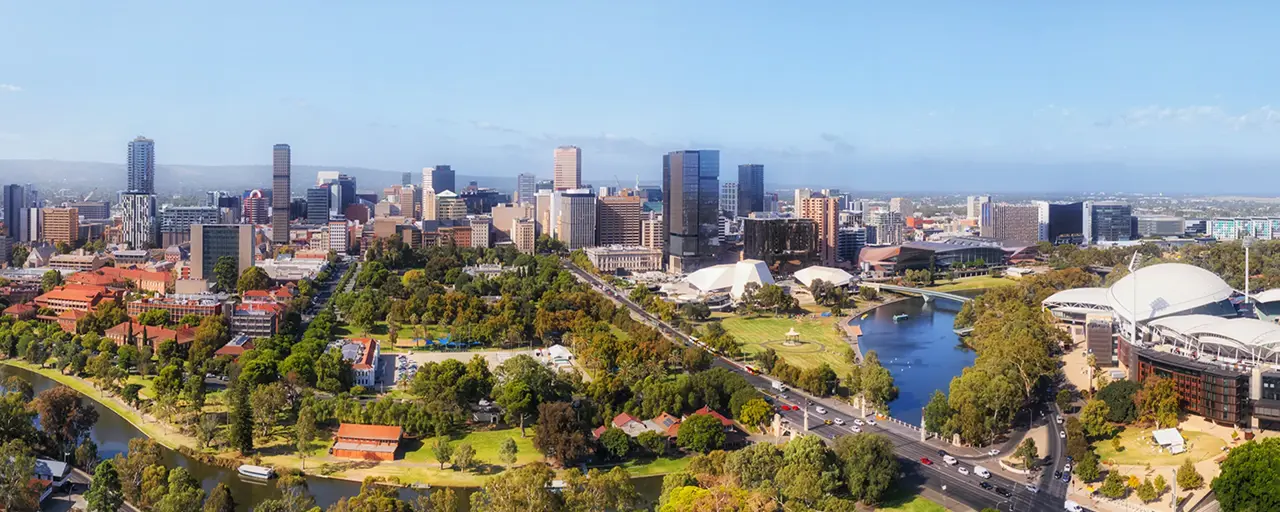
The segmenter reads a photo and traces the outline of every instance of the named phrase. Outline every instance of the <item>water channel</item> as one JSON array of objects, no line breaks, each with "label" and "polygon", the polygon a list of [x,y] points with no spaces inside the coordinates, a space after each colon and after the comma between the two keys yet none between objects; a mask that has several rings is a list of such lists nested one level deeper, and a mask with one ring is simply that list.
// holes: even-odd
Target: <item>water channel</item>
[{"label": "water channel", "polygon": [[[859,344],[863,353],[872,350],[876,351],[883,366],[891,371],[899,391],[899,397],[889,404],[890,414],[895,418],[916,425],[921,425],[922,410],[935,390],[948,391],[951,379],[973,364],[977,354],[960,344],[959,336],[953,332],[953,323],[961,305],[953,301],[939,300],[928,302],[921,298],[915,297],[882,306],[851,322],[862,328]],[[907,314],[906,320],[894,321],[894,315]],[[979,292],[961,294],[974,296]]]},{"label": "water channel", "polygon": [[[267,484],[252,481],[241,477],[235,471],[209,465],[188,458],[174,451],[162,447],[164,464],[169,467],[181,466],[187,468],[207,492],[221,482],[229,486],[238,505],[237,510],[248,512],[258,503],[264,500],[280,497],[274,480]],[[90,435],[98,446],[100,457],[105,459],[127,451],[129,439],[145,437],[143,433],[113,411],[89,399],[99,413],[99,418]],[[307,476],[308,486],[318,505],[326,508],[341,498],[358,495],[360,486],[358,482],[312,476]],[[31,383],[37,393],[54,386],[56,382],[46,377],[26,370],[0,364],[0,382],[11,375],[15,375]],[[661,489],[662,476],[637,478],[633,481],[643,500],[656,501]],[[469,510],[469,498],[476,488],[453,488],[458,498],[458,511],[464,512]],[[411,502],[419,494],[417,490],[401,489],[400,498]]]}]

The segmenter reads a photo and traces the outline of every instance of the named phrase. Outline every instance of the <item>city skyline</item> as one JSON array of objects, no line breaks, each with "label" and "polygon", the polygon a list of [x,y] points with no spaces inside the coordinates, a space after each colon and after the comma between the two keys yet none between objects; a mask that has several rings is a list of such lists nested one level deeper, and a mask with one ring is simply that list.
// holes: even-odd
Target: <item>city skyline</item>
[{"label": "city skyline", "polygon": [[[719,148],[726,163],[761,163],[804,184],[838,173],[857,174],[860,188],[895,190],[893,174],[913,168],[941,190],[963,190],[956,173],[982,173],[993,181],[1021,178],[1027,190],[1049,190],[1057,182],[1037,174],[1064,172],[1111,178],[1121,188],[1162,173],[1165,191],[1191,191],[1225,168],[1246,176],[1261,176],[1280,159],[1280,149],[1269,142],[1280,127],[1279,99],[1267,88],[1278,72],[1256,64],[1272,52],[1276,43],[1256,38],[1277,6],[1252,4],[1248,13],[1201,6],[1088,5],[1010,10],[994,4],[932,7],[823,5],[823,16],[784,6],[693,6],[680,23],[661,24],[670,6],[513,6],[497,14],[469,5],[299,9],[288,2],[255,7],[255,19],[239,17],[232,6],[98,6],[69,12],[39,3],[16,5],[0,26],[0,56],[9,65],[0,76],[0,153],[10,158],[113,162],[118,141],[142,132],[165,142],[165,160],[195,165],[257,163],[258,149],[281,139],[308,149],[306,163],[406,171],[440,160],[478,175],[508,176],[546,167],[546,151],[559,145],[576,144],[589,157],[582,180],[590,182],[621,176],[658,176],[657,156],[683,147]],[[415,47],[424,21],[438,27],[432,53],[418,66],[391,66],[381,59],[333,59],[332,55],[374,55],[395,47]],[[146,48],[167,80],[140,84],[129,68],[97,65]],[[671,57],[703,55],[702,80],[675,88],[660,70]],[[101,22],[117,19],[154,26],[175,45],[155,46],[154,36],[102,31]],[[728,33],[751,28],[792,33],[787,39],[727,45]],[[502,28],[499,40],[478,46],[461,36],[483,22]],[[588,29],[561,33],[537,30],[539,19],[574,24]],[[571,50],[591,66],[538,65]],[[1235,28],[1207,38],[1185,36],[1208,24]],[[320,36],[337,27],[360,36],[349,41]],[[220,35],[228,29],[245,34],[229,48]],[[693,37],[652,37],[653,24],[664,33],[697,34]],[[510,95],[510,82],[532,85]],[[257,29],[287,21],[284,31]],[[239,86],[255,75],[260,87]]]}]

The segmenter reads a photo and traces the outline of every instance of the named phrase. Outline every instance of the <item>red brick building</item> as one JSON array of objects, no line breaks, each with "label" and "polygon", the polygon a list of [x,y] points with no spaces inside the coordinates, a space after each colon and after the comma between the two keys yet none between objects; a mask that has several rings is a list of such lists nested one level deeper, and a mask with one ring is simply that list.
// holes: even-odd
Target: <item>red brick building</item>
[{"label": "red brick building", "polygon": [[148,341],[154,350],[158,350],[159,345],[164,341],[173,340],[180,345],[192,343],[195,336],[195,328],[185,327],[176,330],[155,326],[147,326],[132,322],[125,322],[106,330],[105,335],[119,346],[131,341],[140,348]]},{"label": "red brick building", "polygon": [[364,425],[342,423],[334,437],[334,443],[330,450],[331,456],[367,460],[394,460],[402,434],[402,428],[397,426]]}]

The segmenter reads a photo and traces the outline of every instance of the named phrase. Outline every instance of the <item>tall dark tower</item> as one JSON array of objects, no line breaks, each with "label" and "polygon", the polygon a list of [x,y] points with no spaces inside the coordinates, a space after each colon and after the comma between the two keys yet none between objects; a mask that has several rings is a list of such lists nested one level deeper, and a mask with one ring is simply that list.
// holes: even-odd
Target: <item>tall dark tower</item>
[{"label": "tall dark tower", "polygon": [[277,246],[287,244],[289,240],[289,215],[291,199],[290,189],[291,167],[291,147],[286,144],[278,144],[273,147],[272,216],[272,243]]}]

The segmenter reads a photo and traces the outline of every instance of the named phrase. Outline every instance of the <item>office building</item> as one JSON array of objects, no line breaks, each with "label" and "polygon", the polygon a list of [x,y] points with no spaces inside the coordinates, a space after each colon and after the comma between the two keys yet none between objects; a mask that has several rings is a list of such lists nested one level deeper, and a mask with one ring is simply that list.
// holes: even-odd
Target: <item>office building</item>
[{"label": "office building", "polygon": [[512,231],[513,221],[520,219],[531,219],[534,215],[534,209],[533,205],[527,204],[506,204],[496,206],[492,209],[491,214],[493,220],[494,240],[494,244],[502,243],[512,241]]},{"label": "office building", "polygon": [[535,253],[537,235],[536,234],[536,226],[532,218],[519,218],[511,220],[510,229],[510,239],[518,251],[525,253]]},{"label": "office building", "polygon": [[737,184],[738,194],[736,204],[738,217],[747,217],[751,212],[767,211],[764,199],[765,192],[764,187],[764,166],[760,164],[743,164],[738,166],[738,180]]},{"label": "office building", "polygon": [[967,196],[967,218],[977,220],[981,218],[982,204],[989,203],[991,202],[991,196],[987,195],[980,195],[976,196]]},{"label": "office building", "polygon": [[1022,205],[996,204],[992,209],[992,222],[991,238],[1004,242],[1011,242],[1023,244],[1033,244],[1040,239],[1040,215],[1039,208],[1034,205]]},{"label": "office building", "polygon": [[464,219],[467,215],[467,208],[465,202],[459,198],[457,194],[448,190],[446,190],[434,195],[436,206],[436,220],[455,220]]},{"label": "office building", "polygon": [[801,202],[805,199],[809,198],[813,196],[813,190],[806,188],[795,189],[792,205],[793,209],[798,209]]},{"label": "office building", "polygon": [[193,279],[206,279],[211,281],[215,279],[213,271],[218,259],[225,256],[236,260],[237,276],[254,263],[253,251],[254,245],[253,226],[242,224],[235,225],[223,224],[198,224],[191,226],[191,242],[190,259]]},{"label": "office building", "polygon": [[160,223],[161,245],[166,247],[189,242],[191,237],[191,226],[201,224],[220,224],[221,210],[215,206],[177,206],[165,205],[160,212]]},{"label": "office building", "polygon": [[79,214],[75,208],[43,208],[44,223],[42,240],[49,243],[56,243],[61,242],[73,246],[79,241]]},{"label": "office building", "polygon": [[276,245],[283,245],[289,242],[289,223],[288,214],[291,195],[291,147],[286,144],[277,144],[273,148],[272,223],[272,231],[271,242]]},{"label": "office building", "polygon": [[1060,204],[1050,203],[1043,201],[1034,202],[1038,209],[1040,233],[1039,240],[1048,241],[1056,245],[1079,245],[1084,243],[1083,219],[1084,215],[1083,203],[1079,202]]},{"label": "office building", "polygon": [[901,197],[890,198],[889,205],[889,210],[892,212],[896,212],[901,213],[904,219],[907,218],[912,217],[915,212],[915,207],[913,203],[910,199]]},{"label": "office building", "polygon": [[423,169],[423,192],[429,190],[436,194],[446,191],[456,191],[455,174],[450,165],[438,165],[434,167],[427,167]]},{"label": "office building", "polygon": [[490,216],[480,215],[468,217],[468,223],[471,229],[470,238],[470,247],[481,248],[486,248],[491,247],[491,231],[493,220]]},{"label": "office building", "polygon": [[536,187],[536,175],[528,173],[522,173],[517,176],[517,185],[515,201],[520,204],[532,205],[535,201]]},{"label": "office building", "polygon": [[631,247],[640,245],[641,239],[641,225],[643,198],[636,196],[610,196],[599,198],[597,219],[598,229],[597,245],[604,246],[618,245]]},{"label": "office building", "polygon": [[331,185],[326,184],[315,187],[308,188],[306,193],[307,207],[307,213],[305,216],[309,224],[323,224],[328,222],[331,217],[331,204],[332,197],[330,189]]},{"label": "office building", "polygon": [[80,216],[87,221],[98,220],[105,220],[110,219],[110,203],[106,201],[82,201],[69,203],[67,207],[76,208]]},{"label": "office building", "polygon": [[664,250],[669,260],[668,267],[678,273],[691,272],[714,262],[719,244],[719,150],[691,150],[671,152],[663,157],[663,214]]},{"label": "office building", "polygon": [[663,229],[664,225],[661,214],[654,212],[649,212],[641,219],[641,246],[653,249],[664,250],[665,236]]},{"label": "office building", "polygon": [[557,201],[555,237],[564,243],[567,249],[571,251],[582,248],[595,246],[597,226],[597,197],[588,189],[556,191]]},{"label": "office building", "polygon": [[1153,237],[1182,236],[1185,231],[1185,222],[1183,218],[1172,216],[1151,216],[1137,216],[1137,232],[1139,237]]},{"label": "office building", "polygon": [[602,272],[615,274],[621,271],[632,273],[655,271],[661,270],[662,252],[659,250],[635,246],[615,246],[590,247],[584,250],[588,259],[596,269]]},{"label": "office building", "polygon": [[554,227],[553,219],[551,215],[555,199],[553,191],[549,190],[538,190],[535,195],[535,210],[534,219],[538,235],[546,235],[554,238]]},{"label": "office building", "polygon": [[348,227],[345,220],[330,220],[325,229],[325,239],[324,249],[337,251],[340,254],[346,254],[350,247],[350,242],[348,234]]},{"label": "office building", "polygon": [[761,260],[773,271],[784,271],[789,272],[812,265],[817,264],[821,261],[821,251],[819,239],[819,227],[815,221],[807,218],[785,217],[775,214],[754,211],[750,217],[743,219],[743,260]]},{"label": "office building", "polygon": [[738,209],[737,203],[739,194],[737,182],[722,182],[720,186],[720,209],[721,215],[731,218],[736,217]]},{"label": "office building", "polygon": [[422,220],[422,198],[421,189],[413,185],[404,185],[399,189],[397,201],[400,207],[402,216],[416,220]]},{"label": "office building", "polygon": [[839,214],[838,199],[833,197],[809,197],[801,200],[798,206],[798,217],[814,221],[818,228],[820,263],[825,266],[835,266],[837,258],[837,231],[839,227]]},{"label": "office building", "polygon": [[764,205],[762,211],[767,212],[776,212],[780,211],[780,201],[778,193],[768,192],[764,194],[763,203]]},{"label": "office building", "polygon": [[139,136],[129,143],[128,150],[127,179],[127,192],[149,194],[155,194],[154,182],[155,172],[154,140]]},{"label": "office building", "polygon": [[[884,210],[874,210],[864,213],[865,223],[869,228],[873,228],[875,245],[898,245],[904,241],[904,220],[901,213]],[[868,240],[872,238],[869,229]]]},{"label": "office building", "polygon": [[25,242],[40,242],[43,230],[43,212],[40,208],[32,207],[26,207],[19,210],[20,233],[18,240]]},{"label": "office building", "polygon": [[134,249],[149,249],[159,246],[159,227],[157,221],[157,207],[155,195],[146,193],[122,193],[121,198],[122,219],[121,230],[121,240]]},{"label": "office building", "polygon": [[860,250],[868,245],[868,230],[864,227],[859,227],[847,226],[839,228],[837,235],[837,260],[841,262],[856,263],[858,254]]},{"label": "office building", "polygon": [[412,177],[412,172],[402,172],[401,186],[405,186],[413,184]]},{"label": "office building", "polygon": [[1083,231],[1089,234],[1089,243],[1127,241],[1133,238],[1132,208],[1126,203],[1115,201],[1092,201],[1084,203],[1085,213],[1084,221],[1088,224]]},{"label": "office building", "polygon": [[4,220],[7,231],[7,238],[14,240],[21,240],[21,209],[28,207],[26,189],[21,185],[11,184],[4,186],[3,192],[4,196]]},{"label": "office building", "polygon": [[554,151],[554,190],[568,190],[581,188],[581,149],[575,146],[559,146]]}]

